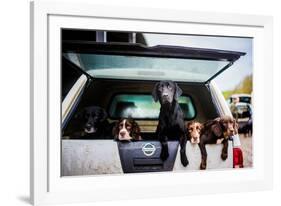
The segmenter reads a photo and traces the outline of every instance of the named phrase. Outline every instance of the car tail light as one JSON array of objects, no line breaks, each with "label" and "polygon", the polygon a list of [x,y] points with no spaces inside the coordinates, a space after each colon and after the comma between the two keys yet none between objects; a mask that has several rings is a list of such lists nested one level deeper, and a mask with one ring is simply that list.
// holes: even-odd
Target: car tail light
[{"label": "car tail light", "polygon": [[243,154],[241,149],[239,148],[233,148],[233,167],[236,168],[243,168]]}]

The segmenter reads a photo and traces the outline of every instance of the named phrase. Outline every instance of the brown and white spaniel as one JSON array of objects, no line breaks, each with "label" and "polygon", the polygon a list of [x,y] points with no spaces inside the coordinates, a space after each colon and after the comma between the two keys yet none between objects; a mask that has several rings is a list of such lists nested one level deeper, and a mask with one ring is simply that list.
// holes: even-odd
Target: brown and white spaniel
[{"label": "brown and white spaniel", "polygon": [[134,119],[127,118],[123,118],[118,121],[117,121],[115,126],[113,129],[113,134],[116,140],[125,141],[137,140],[141,140],[142,139],[140,133],[140,128],[136,121],[132,120]]}]

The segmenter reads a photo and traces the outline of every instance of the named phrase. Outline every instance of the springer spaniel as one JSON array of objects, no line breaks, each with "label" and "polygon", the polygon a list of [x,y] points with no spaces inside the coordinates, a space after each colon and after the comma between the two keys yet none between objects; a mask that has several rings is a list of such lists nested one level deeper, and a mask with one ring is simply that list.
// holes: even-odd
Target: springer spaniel
[{"label": "springer spaniel", "polygon": [[140,133],[140,128],[136,121],[132,120],[134,119],[127,118],[123,118],[118,121],[117,121],[115,126],[113,129],[113,134],[116,140],[123,141],[140,140],[142,139]]}]

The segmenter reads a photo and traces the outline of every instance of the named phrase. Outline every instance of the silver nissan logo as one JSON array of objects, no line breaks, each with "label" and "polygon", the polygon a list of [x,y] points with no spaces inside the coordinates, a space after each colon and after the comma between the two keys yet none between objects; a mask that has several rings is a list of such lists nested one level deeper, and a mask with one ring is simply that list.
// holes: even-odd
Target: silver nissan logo
[{"label": "silver nissan logo", "polygon": [[142,148],[142,150],[144,154],[144,155],[148,156],[152,156],[155,152],[156,151],[156,147],[152,144],[150,143],[146,143]]}]

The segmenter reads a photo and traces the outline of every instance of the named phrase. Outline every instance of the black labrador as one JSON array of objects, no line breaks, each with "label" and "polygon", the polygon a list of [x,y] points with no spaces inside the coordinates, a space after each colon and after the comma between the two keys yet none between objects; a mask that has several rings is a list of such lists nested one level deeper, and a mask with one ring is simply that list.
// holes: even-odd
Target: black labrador
[{"label": "black labrador", "polygon": [[98,106],[89,106],[84,108],[76,115],[75,116],[75,121],[77,122],[76,127],[77,125],[76,131],[69,137],[72,138],[77,139],[77,138],[81,139],[112,138],[112,131],[113,125],[108,122],[107,117],[108,116],[105,110],[102,108]]},{"label": "black labrador", "polygon": [[175,82],[171,81],[163,81],[156,83],[152,92],[153,97],[155,102],[159,101],[161,105],[158,124],[156,132],[161,143],[162,148],[160,156],[164,162],[169,156],[168,144],[167,140],[179,140],[181,148],[180,151],[181,158],[181,162],[183,166],[187,166],[189,162],[186,155],[186,150],[187,134],[184,121],[184,115],[177,101],[179,97],[182,93],[182,91]]},{"label": "black labrador", "polygon": [[207,153],[205,145],[208,144],[223,144],[222,152],[221,154],[221,158],[222,160],[226,160],[228,156],[228,140],[229,142],[231,136],[236,135],[238,132],[238,125],[236,121],[233,117],[227,116],[222,116],[224,117],[219,117],[215,119],[207,121],[204,125],[202,130],[201,133],[199,147],[201,151],[201,160],[200,169],[202,170],[206,169],[207,165]]}]

